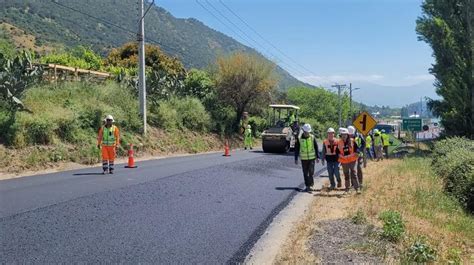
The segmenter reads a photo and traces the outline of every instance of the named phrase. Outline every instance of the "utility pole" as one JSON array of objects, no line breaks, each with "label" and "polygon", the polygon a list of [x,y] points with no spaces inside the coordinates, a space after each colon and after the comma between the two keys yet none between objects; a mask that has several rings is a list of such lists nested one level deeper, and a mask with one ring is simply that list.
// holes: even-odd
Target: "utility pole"
[{"label": "utility pole", "polygon": [[143,120],[143,134],[146,135],[147,128],[146,101],[146,90],[145,67],[145,51],[144,28],[144,0],[138,0],[139,6],[139,33],[137,34],[138,50],[139,72],[139,80],[138,84],[139,88],[139,108],[140,114]]},{"label": "utility pole", "polygon": [[351,123],[352,121],[353,119],[354,121],[354,117],[352,109],[352,91],[354,91],[359,89],[361,88],[352,88],[352,84],[351,82],[349,87],[350,93],[350,115],[349,113],[351,120],[352,118]]},{"label": "utility pole", "polygon": [[339,127],[342,127],[342,118],[341,113],[342,109],[341,102],[341,89],[345,88],[347,86],[344,84],[337,84],[337,82],[334,86],[333,84],[332,87],[336,87],[338,90],[338,111],[339,123]]}]

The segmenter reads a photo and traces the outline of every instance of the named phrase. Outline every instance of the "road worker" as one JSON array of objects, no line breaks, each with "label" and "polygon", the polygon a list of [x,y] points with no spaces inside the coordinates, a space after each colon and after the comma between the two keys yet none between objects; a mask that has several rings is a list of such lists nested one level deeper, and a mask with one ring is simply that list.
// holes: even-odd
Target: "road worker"
[{"label": "road worker", "polygon": [[315,136],[311,133],[312,131],[310,124],[305,124],[301,127],[303,132],[298,138],[295,145],[295,153],[294,151],[295,164],[298,164],[298,157],[300,157],[301,161],[304,179],[305,184],[306,188],[305,191],[309,192],[313,191],[314,181],[313,176],[314,178],[315,163],[319,163],[319,159],[318,146]]},{"label": "road worker", "polygon": [[362,184],[363,176],[362,166],[364,162],[364,150],[366,150],[362,147],[365,146],[365,139],[361,137],[360,136],[360,135],[356,133],[356,129],[352,126],[348,127],[349,136],[353,139],[357,146],[357,150],[358,158],[356,163],[357,177],[360,190],[362,188]]},{"label": "road worker", "polygon": [[359,185],[358,180],[356,176],[356,163],[358,158],[357,151],[357,145],[353,139],[349,136],[349,132],[347,128],[340,128],[339,130],[341,137],[338,142],[338,150],[339,155],[338,159],[342,166],[345,179],[345,190],[344,194],[348,194],[350,190],[351,184],[358,194],[360,194]]},{"label": "road worker", "polygon": [[361,134],[357,133],[356,132],[354,140],[357,146],[357,151],[358,157],[356,166],[357,170],[357,177],[360,191],[361,189],[362,191],[363,181],[363,173],[362,166],[363,164],[365,168],[366,166],[366,157],[364,145],[366,144],[364,138]]},{"label": "road worker", "polygon": [[366,142],[365,146],[367,157],[368,158],[371,160],[373,160],[372,149],[372,135],[368,134],[365,139],[365,144]]},{"label": "road worker", "polygon": [[375,153],[376,161],[383,160],[383,145],[381,135],[378,129],[374,129],[374,139],[373,144],[374,142]]},{"label": "road worker", "polygon": [[116,149],[119,144],[119,131],[118,127],[114,125],[114,119],[111,115],[107,115],[105,119],[105,125],[99,129],[97,141],[98,141],[97,147],[101,149],[102,156],[103,174],[109,173],[113,175],[114,169],[114,162],[116,154]]},{"label": "road worker", "polygon": [[327,169],[329,177],[330,183],[330,190],[334,190],[336,187],[335,176],[337,181],[337,188],[340,188],[342,185],[339,168],[338,156],[337,149],[337,141],[338,141],[335,137],[335,131],[332,127],[327,130],[327,138],[323,141],[322,156],[322,164],[324,165],[325,162],[327,162]]},{"label": "road worker", "polygon": [[389,156],[388,148],[390,145],[390,138],[389,134],[386,133],[384,129],[382,129],[381,132],[381,136],[383,147],[383,151],[385,154],[385,156],[388,160]]},{"label": "road worker", "polygon": [[252,131],[250,123],[247,127],[245,131],[244,138],[244,147],[246,151],[248,147],[251,151],[253,148],[253,138]]}]

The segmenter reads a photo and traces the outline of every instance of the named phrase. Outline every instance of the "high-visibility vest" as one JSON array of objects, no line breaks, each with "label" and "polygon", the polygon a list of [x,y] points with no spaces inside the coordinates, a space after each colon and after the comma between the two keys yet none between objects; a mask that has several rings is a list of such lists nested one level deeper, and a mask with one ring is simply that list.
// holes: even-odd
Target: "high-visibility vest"
[{"label": "high-visibility vest", "polygon": [[382,142],[380,134],[375,134],[374,137],[374,144],[375,146],[379,146],[382,145]]},{"label": "high-visibility vest", "polygon": [[390,138],[388,134],[384,133],[383,132],[381,136],[383,140],[383,146],[389,146],[390,144],[389,142]]},{"label": "high-visibility vest", "polygon": [[107,146],[115,146],[116,142],[115,133],[116,127],[117,126],[113,125],[109,128],[108,128],[105,126],[102,127],[102,145]]},{"label": "high-visibility vest", "polygon": [[305,138],[299,137],[300,149],[300,156],[301,160],[312,160],[316,159],[316,155],[315,152],[316,152],[314,144],[314,136],[312,135],[309,136],[311,137]]},{"label": "high-visibility vest", "polygon": [[369,134],[366,138],[366,147],[365,145],[366,149],[368,148],[371,148],[372,143],[372,139],[370,135]]},{"label": "high-visibility vest", "polygon": [[329,141],[329,139],[325,139],[323,142],[324,145],[326,149],[326,155],[336,155],[336,150],[338,142],[338,140],[337,139],[333,139],[333,142]]},{"label": "high-visibility vest", "polygon": [[247,128],[245,131],[245,137],[251,137],[252,135],[252,130]]},{"label": "high-visibility vest", "polygon": [[359,148],[361,148],[362,140],[358,135],[356,138],[355,136],[355,142]]},{"label": "high-visibility vest", "polygon": [[355,152],[354,147],[354,140],[352,139],[349,140],[349,143],[345,142],[341,139],[340,139],[338,143],[338,147],[340,154],[338,160],[341,164],[345,164],[357,161],[358,156]]}]

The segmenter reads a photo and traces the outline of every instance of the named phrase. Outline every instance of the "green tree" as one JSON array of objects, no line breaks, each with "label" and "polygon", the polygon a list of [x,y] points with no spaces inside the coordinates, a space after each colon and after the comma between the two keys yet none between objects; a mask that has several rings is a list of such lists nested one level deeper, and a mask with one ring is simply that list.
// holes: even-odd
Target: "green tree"
[{"label": "green tree", "polygon": [[212,80],[208,73],[204,71],[196,69],[191,69],[187,74],[186,78],[184,81],[184,85],[183,90],[179,93],[183,96],[190,96],[195,97],[201,100],[201,101],[207,97],[214,92],[214,85]]},{"label": "green tree", "polygon": [[215,79],[218,98],[223,102],[228,104],[234,108],[236,114],[234,126],[236,126],[240,120],[244,111],[257,102],[262,106],[266,106],[261,103],[267,102],[271,99],[271,94],[275,87],[277,81],[274,75],[275,65],[256,56],[240,52],[228,56],[218,58],[217,63],[217,70],[215,75]]},{"label": "green tree", "polygon": [[430,100],[428,105],[433,112],[441,117],[446,134],[474,137],[474,100],[473,55],[474,49],[472,24],[474,19],[474,1],[466,0],[454,0],[450,1],[436,0],[425,0],[422,5],[423,16],[417,19],[417,31],[420,40],[427,42],[433,48],[433,54],[436,60],[430,71],[436,78],[435,84],[437,94],[443,98],[439,100]]}]

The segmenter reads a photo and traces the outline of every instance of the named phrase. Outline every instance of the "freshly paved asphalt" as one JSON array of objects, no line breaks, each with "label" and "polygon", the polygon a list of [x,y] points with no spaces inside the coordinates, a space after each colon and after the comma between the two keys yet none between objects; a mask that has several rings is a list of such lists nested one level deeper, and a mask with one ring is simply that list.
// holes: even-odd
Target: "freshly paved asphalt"
[{"label": "freshly paved asphalt", "polygon": [[[128,263],[217,264],[242,262],[253,245],[257,241],[273,218],[294,196],[298,187],[302,187],[303,180],[300,165],[296,166],[291,155],[264,154],[258,151],[236,151],[229,157],[224,157],[220,154],[209,154],[138,162],[138,169],[124,169],[122,164],[117,166],[116,174],[102,176],[100,167],[0,181],[0,263]],[[316,171],[322,170],[319,163]]]}]

